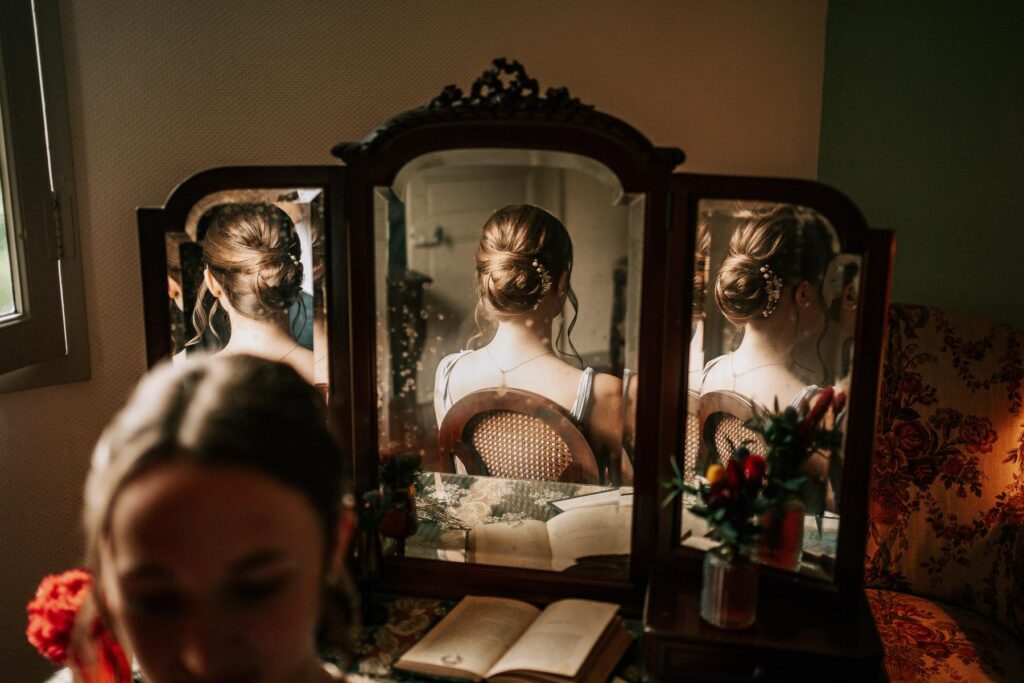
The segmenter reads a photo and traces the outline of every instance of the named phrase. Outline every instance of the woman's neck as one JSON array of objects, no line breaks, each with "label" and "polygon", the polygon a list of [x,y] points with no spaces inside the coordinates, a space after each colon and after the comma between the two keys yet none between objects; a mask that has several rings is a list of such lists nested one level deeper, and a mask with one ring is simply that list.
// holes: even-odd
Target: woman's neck
[{"label": "woman's neck", "polygon": [[778,363],[783,365],[792,363],[794,338],[792,330],[780,329],[778,322],[786,322],[781,319],[774,324],[767,321],[763,324],[746,324],[741,343],[734,353],[734,360],[741,369]]},{"label": "woman's neck", "polygon": [[294,345],[295,341],[289,333],[286,316],[263,319],[255,319],[247,318],[231,310],[229,314],[231,329],[231,337],[223,351],[231,353],[265,355],[270,348]]},{"label": "woman's neck", "polygon": [[497,359],[511,362],[526,356],[553,350],[551,335],[551,318],[547,316],[533,316],[525,315],[512,320],[499,322],[495,335],[487,346],[490,353]]}]

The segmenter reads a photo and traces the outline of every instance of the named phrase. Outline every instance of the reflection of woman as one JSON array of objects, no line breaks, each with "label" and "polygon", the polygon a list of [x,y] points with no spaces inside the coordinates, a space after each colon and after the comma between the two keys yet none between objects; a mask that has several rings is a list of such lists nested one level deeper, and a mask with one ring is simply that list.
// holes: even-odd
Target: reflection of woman
[{"label": "reflection of woman", "polygon": [[[208,325],[216,338],[220,337],[212,322],[218,307],[226,311],[230,327],[230,339],[222,351],[234,354],[250,354],[289,364],[309,381],[313,382],[313,354],[295,339],[290,332],[288,311],[300,297],[303,274],[300,243],[292,221],[282,209],[267,203],[226,204],[215,211],[203,239],[203,255],[206,266],[193,317],[197,335],[190,343],[198,343]],[[215,299],[208,309],[207,292]]]},{"label": "reflection of woman", "polygon": [[[477,390],[510,387],[537,393],[565,408],[587,437],[599,462],[607,462],[609,454],[622,447],[622,381],[614,376],[576,367],[556,355],[551,335],[553,319],[561,314],[567,298],[575,309],[576,299],[570,284],[573,249],[569,235],[561,221],[542,209],[529,205],[512,205],[496,211],[486,222],[476,255],[476,277],[479,297],[475,314],[479,326],[482,318],[497,325],[493,337],[481,348],[453,354],[443,358],[436,372],[434,399],[435,414],[439,425],[450,407],[462,397]],[[632,466],[623,458],[623,479],[632,480]],[[570,323],[564,337],[568,340],[574,323]]]},{"label": "reflection of woman", "polygon": [[342,608],[353,606],[335,586],[348,584],[343,565],[344,551],[352,526],[350,513],[341,512],[343,459],[326,426],[325,409],[316,391],[287,366],[248,356],[218,356],[180,367],[163,366],[145,379],[98,443],[87,483],[84,515],[89,569],[97,577],[92,598],[116,638],[137,660],[146,681],[219,680],[328,682],[342,678],[335,668],[322,666],[317,654],[317,634],[348,635]]},{"label": "reflection of woman", "polygon": [[691,325],[688,366],[688,387],[699,391],[704,363],[704,322],[705,300],[707,295],[708,273],[710,250],[710,235],[707,220],[703,219],[698,222],[695,238],[695,259],[691,311]]},{"label": "reflection of woman", "polygon": [[[826,329],[826,315],[829,305],[823,294],[825,275],[834,255],[832,230],[815,214],[799,207],[781,206],[754,215],[733,234],[715,285],[715,301],[725,318],[743,329],[743,340],[735,351],[710,361],[705,367],[702,394],[715,390],[732,390],[765,407],[806,404],[819,390],[828,375],[818,347]],[[826,453],[817,453],[803,468],[810,477],[804,495],[810,510],[834,509],[833,492],[827,482],[830,461]]]},{"label": "reflection of woman", "polygon": [[742,342],[735,351],[712,360],[705,366],[702,393],[714,390],[733,390],[764,406],[798,404],[813,394],[826,375],[817,347],[825,328],[827,304],[822,293],[822,285],[827,268],[833,256],[833,238],[830,228],[811,212],[796,207],[782,206],[769,211],[757,213],[734,233],[730,241],[729,251],[720,268],[715,286],[716,303],[724,316],[743,330]]}]

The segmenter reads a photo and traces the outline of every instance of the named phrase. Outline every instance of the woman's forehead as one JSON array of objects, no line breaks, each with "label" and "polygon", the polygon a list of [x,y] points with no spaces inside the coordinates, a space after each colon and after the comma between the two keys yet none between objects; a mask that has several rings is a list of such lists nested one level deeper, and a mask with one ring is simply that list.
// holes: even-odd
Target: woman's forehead
[{"label": "woman's forehead", "polygon": [[204,467],[182,463],[173,463],[148,470],[126,484],[114,502],[110,515],[109,536],[111,555],[120,573],[139,563],[186,571],[207,572],[226,569],[255,554],[275,554],[287,557],[317,559],[323,553],[321,524],[312,506],[299,492],[255,470],[241,467]]}]

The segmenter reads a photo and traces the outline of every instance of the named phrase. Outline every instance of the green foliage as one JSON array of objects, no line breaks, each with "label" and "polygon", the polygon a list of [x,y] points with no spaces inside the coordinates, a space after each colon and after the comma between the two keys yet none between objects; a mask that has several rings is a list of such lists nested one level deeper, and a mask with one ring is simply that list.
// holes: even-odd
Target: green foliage
[{"label": "green foliage", "polygon": [[[707,520],[713,534],[731,551],[741,551],[753,543],[760,532],[756,519],[767,511],[780,508],[790,499],[801,494],[801,490],[808,478],[803,472],[808,461],[816,452],[828,456],[830,469],[838,459],[837,454],[842,442],[842,433],[837,429],[822,427],[821,423],[826,412],[835,407],[833,390],[827,389],[816,397],[812,407],[799,410],[791,406],[780,410],[777,400],[772,412],[754,405],[754,415],[745,425],[761,436],[765,447],[764,455],[750,452],[754,442],[732,444],[732,457],[724,469],[715,464],[708,468],[707,479],[699,478],[696,487],[686,480],[677,457],[670,458],[672,474],[660,482],[669,491],[661,504],[666,507],[682,492],[697,496],[701,502],[689,511]],[[756,458],[758,467],[745,468],[748,458]]]},{"label": "green foliage", "polygon": [[391,510],[403,507],[422,488],[418,476],[421,472],[421,456],[410,453],[403,453],[393,457],[385,457],[381,459],[378,469],[378,488],[363,493],[363,503],[360,513],[360,526],[369,529],[376,529],[385,515]]},{"label": "green foliage", "polygon": [[816,398],[810,410],[798,410],[791,405],[780,411],[777,399],[773,411],[768,412],[754,404],[754,415],[746,426],[761,435],[765,444],[765,455],[767,462],[767,479],[764,493],[769,509],[778,509],[789,499],[800,494],[801,488],[809,478],[803,472],[808,460],[816,453],[821,453],[831,460],[836,458],[842,442],[842,433],[837,429],[820,427],[826,409],[831,408],[833,397],[831,390],[827,390]]}]

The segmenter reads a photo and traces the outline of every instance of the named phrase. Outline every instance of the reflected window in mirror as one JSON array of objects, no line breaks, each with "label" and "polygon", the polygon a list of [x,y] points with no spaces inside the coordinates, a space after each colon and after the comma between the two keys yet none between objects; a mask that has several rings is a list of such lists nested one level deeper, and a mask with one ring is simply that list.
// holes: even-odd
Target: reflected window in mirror
[{"label": "reflected window in mirror", "polygon": [[286,363],[311,383],[327,388],[327,363],[323,207],[321,188],[227,190],[206,196],[192,207],[182,231],[166,233],[171,348],[176,363],[184,362],[192,353],[246,353]]},{"label": "reflected window in mirror", "polygon": [[[633,463],[631,429],[636,391],[643,211],[643,198],[623,193],[619,180],[605,166],[579,155],[525,150],[449,150],[416,158],[400,171],[391,187],[378,188],[375,196],[378,407],[381,453],[418,452],[428,473],[423,482],[421,529],[409,546],[426,545],[425,557],[563,570],[580,565],[579,559],[606,557],[620,574],[628,566],[631,490]],[[539,540],[572,537],[567,559]],[[605,530],[601,538],[582,538],[595,525]],[[553,505],[560,498],[579,501]]]},{"label": "reflected window in mirror", "polygon": [[[694,300],[689,357],[687,416],[687,436],[684,449],[685,477],[693,481],[713,464],[727,464],[736,446],[745,445],[755,452],[764,452],[764,441],[750,422],[755,416],[789,407],[804,411],[827,387],[846,398],[852,372],[860,257],[842,253],[836,232],[825,218],[809,208],[786,204],[704,200],[699,203],[695,241]],[[818,450],[805,462],[800,473],[807,478],[798,494],[805,507],[803,553],[798,571],[830,581],[835,559],[843,453],[841,445],[833,451]],[[696,501],[687,496],[683,502],[683,544],[705,550],[716,543],[707,537],[706,523],[688,511]],[[826,426],[843,429],[844,409],[829,411]]]}]

